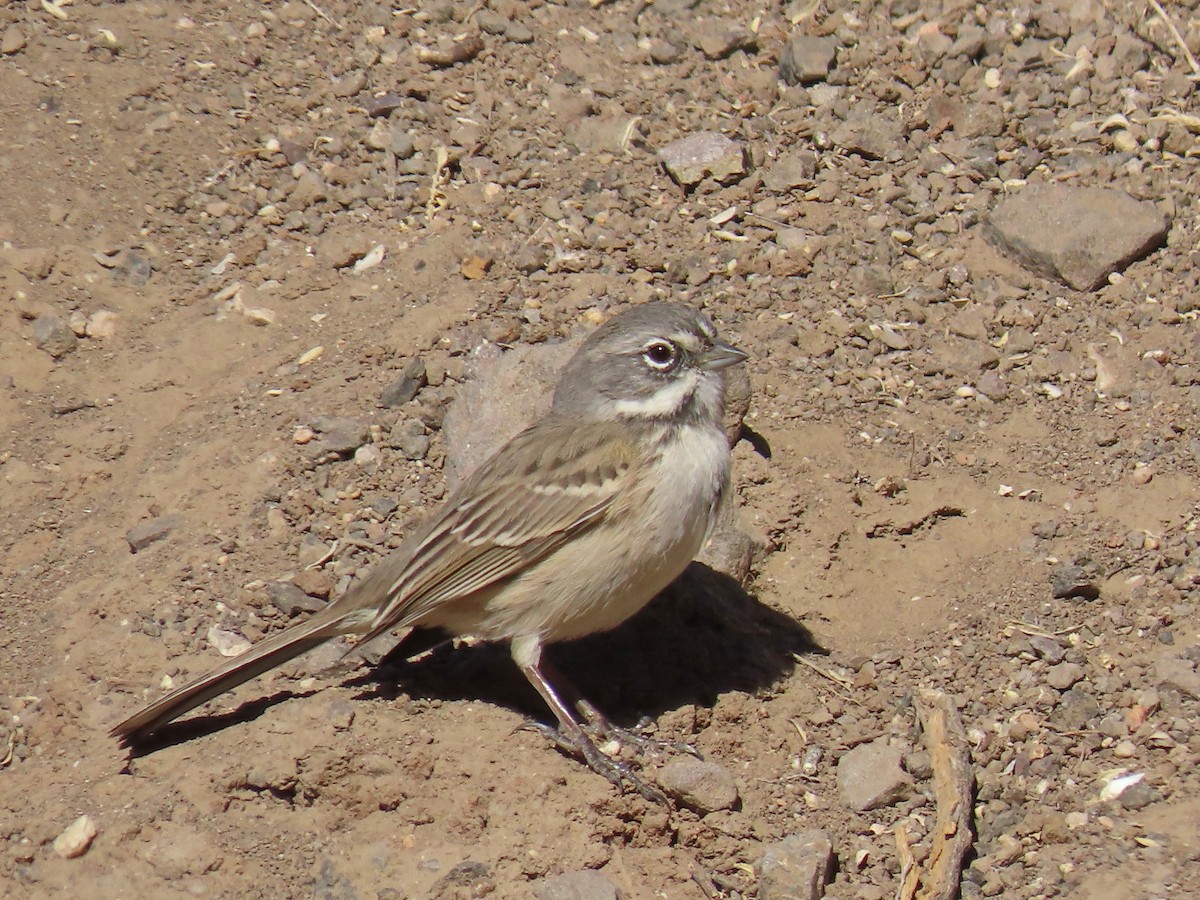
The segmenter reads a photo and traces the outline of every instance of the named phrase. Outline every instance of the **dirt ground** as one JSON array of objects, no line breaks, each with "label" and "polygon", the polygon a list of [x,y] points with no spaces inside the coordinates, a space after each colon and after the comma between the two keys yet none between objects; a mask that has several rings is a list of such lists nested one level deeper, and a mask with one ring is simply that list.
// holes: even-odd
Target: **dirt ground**
[{"label": "dirt ground", "polygon": [[[827,897],[896,897],[902,829],[919,865],[929,862],[937,803],[913,699],[926,688],[952,695],[964,722],[977,789],[962,896],[1200,897],[1200,534],[1200,182],[1195,57],[1200,51],[1200,3],[1163,3],[1180,36],[1147,3],[1037,0],[1014,7],[954,3],[569,0],[215,2],[23,0],[0,6],[0,866],[4,896],[365,898],[582,896],[787,897],[764,882],[763,852],[791,834],[824,829],[837,860]],[[697,303],[748,352],[753,401],[734,458],[740,520],[761,546],[745,593],[691,603],[686,584],[615,633],[553,650],[554,659],[615,719],[691,745],[732,774],[741,799],[731,808],[670,810],[614,788],[524,725],[547,715],[500,648],[445,649],[401,668],[319,653],[212,703],[191,729],[132,759],[106,732],[140,704],[342,590],[444,492],[445,416],[483,353],[577,336],[625,305],[660,297]],[[983,238],[990,211],[1034,182],[1120,189],[1170,218],[1168,239],[1090,292],[1024,270]],[[677,185],[658,154],[674,140],[707,132],[734,140],[733,171]],[[896,751],[896,794],[864,810],[838,781],[850,750],[870,744]],[[778,60],[798,34],[828,39],[828,70],[783,83]],[[330,417],[349,418],[363,434],[337,455]],[[573,895],[555,877],[588,869],[607,879]],[[90,845],[55,840],[82,815],[96,828]],[[414,399],[382,403],[407,373]],[[631,759],[653,781],[666,756]]]}]

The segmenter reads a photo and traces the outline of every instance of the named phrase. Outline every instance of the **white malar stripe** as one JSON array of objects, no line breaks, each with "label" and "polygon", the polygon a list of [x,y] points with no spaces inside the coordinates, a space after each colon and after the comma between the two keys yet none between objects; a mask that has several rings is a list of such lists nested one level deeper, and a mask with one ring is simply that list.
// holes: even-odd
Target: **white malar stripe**
[{"label": "white malar stripe", "polygon": [[696,389],[700,373],[691,370],[683,376],[661,388],[648,398],[640,399],[626,399],[615,401],[612,406],[613,413],[617,415],[649,418],[668,417],[678,412],[692,395]]}]

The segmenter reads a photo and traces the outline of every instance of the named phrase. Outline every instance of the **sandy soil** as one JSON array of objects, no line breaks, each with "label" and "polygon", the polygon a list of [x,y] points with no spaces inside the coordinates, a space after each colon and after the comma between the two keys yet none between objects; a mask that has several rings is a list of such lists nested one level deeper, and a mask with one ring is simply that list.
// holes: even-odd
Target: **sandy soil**
[{"label": "sandy soil", "polygon": [[[1184,48],[1145,4],[1035,1],[1013,10],[950,3],[570,2],[62,2],[0,5],[0,430],[0,880],[5,896],[526,897],[553,890],[556,875],[595,869],[625,897],[762,897],[763,849],[796,832],[825,829],[838,859],[828,897],[892,898],[900,882],[899,827],[927,861],[937,805],[912,699],[924,687],[951,694],[966,726],[977,790],[963,896],[1200,897],[1200,632],[1200,414],[1195,80]],[[220,700],[165,745],[131,759],[105,732],[149,697],[220,659],[214,643],[258,639],[296,616],[276,583],[296,579],[313,603],[338,592],[444,493],[445,415],[483,353],[576,336],[624,305],[665,296],[701,305],[752,356],[748,435],[734,450],[740,520],[761,545],[747,589],[697,599],[684,586],[618,631],[553,654],[613,718],[692,745],[733,775],[741,799],[731,810],[665,809],[614,788],[524,725],[547,715],[500,648],[458,648],[397,668],[319,653]],[[1121,189],[1170,217],[1167,242],[1086,293],[1029,272],[984,240],[983,223],[997,204],[1035,181]],[[873,810],[854,809],[838,777],[847,752],[876,741],[903,759],[899,795]],[[657,155],[674,139],[721,132],[740,146],[740,172],[682,189]],[[804,86],[780,82],[779,56],[801,33],[830,40],[833,66]],[[307,438],[337,415],[364,427],[368,450],[336,459]],[[97,830],[85,853],[67,859],[55,839],[85,814]],[[1170,5],[1190,54],[1200,52],[1200,5]],[[390,408],[380,398],[421,359],[416,399]],[[161,524],[160,537],[131,553],[131,528]],[[665,757],[632,758],[653,780]]]}]

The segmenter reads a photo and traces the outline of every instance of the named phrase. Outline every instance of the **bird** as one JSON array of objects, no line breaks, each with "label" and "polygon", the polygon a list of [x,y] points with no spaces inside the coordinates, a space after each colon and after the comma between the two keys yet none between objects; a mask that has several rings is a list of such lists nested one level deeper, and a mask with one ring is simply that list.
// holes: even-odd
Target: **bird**
[{"label": "bird", "polygon": [[678,302],[656,301],[633,306],[611,317],[584,340],[560,373],[549,412],[494,453],[389,555],[326,607],[152,702],[110,730],[124,745],[137,745],[188,711],[336,637],[358,636],[355,648],[392,631],[507,643],[513,661],[558,720],[561,741],[622,790],[627,781],[648,797],[661,795],[599,749],[581,719],[606,721],[543,658],[544,646],[614,629],[642,608],[681,573],[703,546],[730,493],[731,448],[722,427],[726,368],[745,362],[748,354],[720,338],[711,320],[695,308]]}]

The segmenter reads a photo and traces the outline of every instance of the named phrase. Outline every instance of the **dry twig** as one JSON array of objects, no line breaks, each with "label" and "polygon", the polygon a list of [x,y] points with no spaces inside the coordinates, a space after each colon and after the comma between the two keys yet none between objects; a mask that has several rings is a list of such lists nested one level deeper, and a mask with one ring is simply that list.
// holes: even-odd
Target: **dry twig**
[{"label": "dry twig", "polygon": [[1169,31],[1192,70],[1194,78],[1200,78],[1200,64],[1189,48],[1177,27],[1157,0],[1148,1]]},{"label": "dry twig", "polygon": [[[926,870],[917,874],[921,887],[920,900],[953,900],[958,897],[963,861],[973,842],[971,826],[974,790],[974,781],[966,735],[959,715],[951,699],[940,691],[924,690],[914,700],[923,727],[926,745],[931,756],[937,808],[936,825]],[[914,895],[899,894],[905,900]]]},{"label": "dry twig", "polygon": [[897,900],[913,900],[920,879],[920,869],[915,860],[909,843],[906,828],[901,824],[896,827],[895,834],[898,854],[901,865],[900,884],[897,893]]},{"label": "dry twig", "polygon": [[340,31],[344,31],[344,26],[327,14],[311,0],[304,0],[305,4],[322,19]]}]

